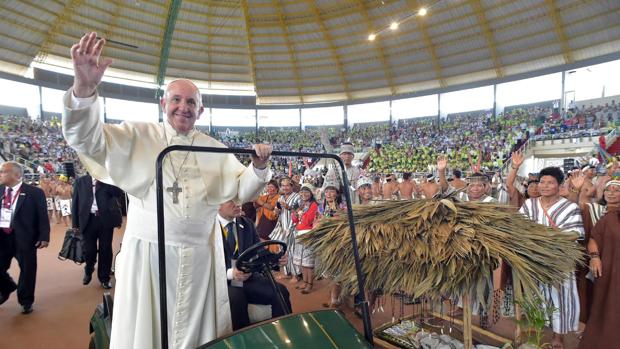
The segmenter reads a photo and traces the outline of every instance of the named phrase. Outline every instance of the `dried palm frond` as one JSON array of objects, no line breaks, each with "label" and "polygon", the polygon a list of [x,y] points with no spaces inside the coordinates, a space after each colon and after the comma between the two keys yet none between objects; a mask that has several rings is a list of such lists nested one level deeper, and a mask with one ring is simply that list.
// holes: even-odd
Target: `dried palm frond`
[{"label": "dried palm frond", "polygon": [[[497,268],[501,259],[512,267],[514,275],[521,281],[525,297],[538,295],[537,282],[558,285],[577,264],[582,262],[583,254],[575,240],[576,236],[538,224],[517,213],[511,207],[484,203],[462,202],[445,199],[383,202],[375,206],[354,206],[353,210],[362,269],[366,276],[366,289],[383,289],[387,294],[402,291],[415,297],[424,296],[436,299],[440,297],[459,297],[466,291],[482,300],[485,285],[491,282],[493,269]],[[326,272],[335,276],[335,281],[340,282],[345,292],[352,294],[356,292],[357,282],[347,216],[324,219],[313,231],[303,235],[302,243],[312,248],[320,260],[318,273]]]}]

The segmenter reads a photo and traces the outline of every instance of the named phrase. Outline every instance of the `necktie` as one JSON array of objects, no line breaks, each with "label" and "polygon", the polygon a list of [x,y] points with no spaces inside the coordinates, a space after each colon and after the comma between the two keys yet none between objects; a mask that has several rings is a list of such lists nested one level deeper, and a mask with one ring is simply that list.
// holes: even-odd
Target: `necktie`
[{"label": "necktie", "polygon": [[236,243],[234,231],[234,222],[229,222],[226,227],[227,235],[227,242],[234,256],[236,253]]},{"label": "necktie", "polygon": [[99,182],[97,181],[96,181],[92,184],[93,196],[93,205],[95,208],[94,213],[97,217],[98,215],[98,208],[96,200],[96,192],[97,186]]},{"label": "necktie", "polygon": [[[12,203],[12,193],[13,189],[11,187],[7,187],[2,207],[7,209],[11,209]],[[2,231],[7,234],[11,234],[11,228],[2,228]]]},{"label": "necktie", "polygon": [[12,190],[14,190],[10,187],[7,187],[6,194],[5,192],[5,197],[3,203],[3,207],[6,208],[11,208],[12,200]]}]

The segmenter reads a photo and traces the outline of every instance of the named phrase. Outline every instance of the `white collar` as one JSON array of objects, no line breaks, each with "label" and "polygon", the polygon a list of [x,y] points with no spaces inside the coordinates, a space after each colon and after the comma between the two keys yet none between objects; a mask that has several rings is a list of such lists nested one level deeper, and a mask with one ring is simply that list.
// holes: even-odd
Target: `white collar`
[{"label": "white collar", "polygon": [[166,138],[168,144],[172,144],[172,139],[176,137],[182,138],[191,139],[195,136],[196,130],[195,126],[192,130],[189,131],[187,135],[183,135],[178,133],[173,127],[170,123],[166,116],[164,116],[165,120],[163,122],[164,127],[164,131]]},{"label": "white collar", "polygon": [[[19,181],[15,186],[11,187],[12,189],[12,194],[13,196],[15,192],[16,194],[21,187],[23,182],[21,181]],[[4,186],[7,188],[8,188],[8,186]]]},{"label": "white collar", "polygon": [[229,223],[233,222],[233,224],[236,220],[235,219],[231,220],[229,220],[223,217],[218,213],[217,216],[217,218],[219,222],[222,227],[226,227]]}]

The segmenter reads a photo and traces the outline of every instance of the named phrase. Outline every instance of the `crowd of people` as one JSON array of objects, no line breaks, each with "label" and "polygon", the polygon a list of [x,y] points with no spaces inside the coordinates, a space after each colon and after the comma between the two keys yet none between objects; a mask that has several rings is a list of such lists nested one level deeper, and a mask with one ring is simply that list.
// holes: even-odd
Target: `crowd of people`
[{"label": "crowd of people", "polygon": [[[213,136],[229,147],[241,148],[246,149],[257,143],[270,143],[275,151],[288,151],[318,153],[325,153],[326,149],[321,139],[320,129],[308,129],[303,132],[297,130],[277,129],[270,129],[262,128],[257,132],[233,132],[214,132]],[[280,175],[304,172],[306,168],[306,159],[290,157],[280,157],[272,159],[271,170]],[[242,163],[247,164],[250,162],[249,156],[239,156]]]},{"label": "crowd of people", "polygon": [[45,175],[56,175],[65,174],[64,162],[75,162],[79,166],[76,153],[72,148],[68,146],[62,135],[60,127],[60,121],[55,117],[46,121],[8,115],[0,115],[0,151],[6,159],[19,159],[26,160],[26,170],[30,172]]},{"label": "crowd of people", "polygon": [[[368,154],[367,171],[375,173],[432,173],[435,169],[434,159],[441,154],[447,156],[451,166],[455,168],[470,168],[472,163],[479,164],[486,172],[500,170],[512,152],[528,140],[540,140],[603,135],[620,123],[620,105],[613,101],[604,105],[572,107],[566,111],[545,107],[517,108],[501,113],[494,119],[489,111],[452,114],[440,122],[436,117],[398,120],[392,124],[388,123],[355,124],[348,130],[333,128],[309,128],[301,132],[292,129],[262,128],[257,131],[212,132],[212,136],[229,147],[247,148],[256,143],[269,143],[278,151],[293,151],[317,153],[324,153],[346,141],[352,143],[356,152]],[[0,151],[6,155],[17,156],[28,161],[26,170],[38,174],[57,175],[66,174],[64,164],[68,162],[74,163],[78,173],[83,173],[82,166],[73,149],[67,145],[60,131],[60,122],[55,118],[43,121],[0,114]],[[270,164],[272,171],[279,175],[303,174],[317,159],[278,157]],[[250,161],[249,156],[237,156],[246,166]]]},{"label": "crowd of people", "polygon": [[[373,145],[375,149],[371,154],[370,171],[379,173],[408,172],[426,173],[433,172],[434,165],[433,160],[440,154],[446,155],[454,168],[469,168],[472,162],[481,165],[484,170],[491,171],[501,169],[511,153],[529,139],[540,140],[551,138],[569,138],[581,136],[596,136],[606,133],[620,121],[620,112],[618,105],[614,102],[610,105],[576,109],[560,113],[555,109],[541,107],[519,108],[502,113],[495,119],[487,112],[449,115],[440,125],[436,119],[423,119],[400,120],[397,124],[370,127],[375,133]],[[604,110],[608,112],[594,113],[599,110]],[[571,125],[567,127],[559,125]]]},{"label": "crowd of people", "polygon": [[[610,348],[618,340],[616,328],[620,324],[616,314],[620,309],[618,299],[614,291],[620,281],[615,269],[620,241],[617,228],[620,206],[620,158],[610,160],[601,173],[594,170],[599,167],[596,159],[591,159],[580,167],[567,172],[557,167],[545,168],[527,178],[519,178],[517,174],[523,162],[523,155],[519,150],[511,154],[511,168],[508,178],[502,184],[507,192],[505,204],[510,204],[515,210],[540,224],[574,233],[581,245],[587,246],[589,267],[579,268],[560,285],[540,285],[544,305],[552,310],[549,325],[553,331],[553,348],[563,348],[564,334],[579,331],[579,320],[586,324],[586,331],[578,336],[583,339],[580,348]],[[302,295],[313,292],[314,266],[321,263],[312,251],[297,240],[320,222],[323,218],[346,214],[346,207],[343,203],[343,186],[334,180],[335,166],[324,177],[322,186],[316,185],[320,182],[310,177],[295,191],[289,177],[280,178],[281,194],[276,194],[277,182],[270,183],[267,196],[255,201],[253,207],[269,210],[277,222],[271,234],[261,233],[262,239],[277,239],[288,242],[294,259],[283,273],[283,278],[289,278]],[[431,178],[420,184],[408,177],[399,180],[388,178],[373,180],[364,172],[350,178],[356,189],[353,193],[359,205],[371,205],[387,200],[409,200],[419,198],[448,195],[453,191],[462,190],[458,195],[459,200],[489,203],[500,203],[500,191],[494,190],[491,179],[483,173],[475,172],[465,178],[448,179],[449,161],[447,157],[441,156],[436,159],[436,169],[439,178]],[[499,317],[500,309],[501,302],[494,300],[480,307],[481,324],[492,327]],[[329,297],[323,305],[327,307],[341,306],[348,295],[341,294],[339,284],[332,284]],[[373,310],[379,312],[381,291],[370,290],[367,297]],[[350,165],[352,145],[344,144],[340,156]],[[587,281],[588,270],[592,272],[588,277],[597,282]],[[491,315],[495,320],[489,323]]]}]

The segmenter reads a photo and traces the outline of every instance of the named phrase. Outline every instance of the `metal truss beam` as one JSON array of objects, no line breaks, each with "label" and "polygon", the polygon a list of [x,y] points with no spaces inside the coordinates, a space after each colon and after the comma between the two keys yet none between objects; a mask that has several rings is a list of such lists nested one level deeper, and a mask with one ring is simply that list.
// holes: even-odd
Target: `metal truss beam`
[{"label": "metal truss beam", "polygon": [[161,97],[161,88],[164,83],[171,44],[177,17],[180,9],[182,0],[172,0],[170,3],[166,20],[166,24],[160,46],[160,58],[156,82],[160,87],[158,91],[159,97]]},{"label": "metal truss beam", "polygon": [[64,28],[66,23],[70,21],[72,16],[74,13],[76,8],[83,4],[83,0],[72,0],[67,3],[63,9],[56,18],[52,25],[49,29],[39,49],[37,54],[34,58],[34,61],[39,62],[44,62],[46,59],[48,54],[51,47],[54,43],[57,36]]},{"label": "metal truss beam", "polygon": [[301,86],[302,86],[298,67],[298,63],[292,46],[291,41],[285,21],[284,11],[280,0],[273,0],[273,3],[276,8],[279,19],[279,22],[288,52],[291,59],[291,63],[293,67],[293,71],[295,79],[295,85],[298,93],[298,97],[301,104],[304,104],[304,99]]},{"label": "metal truss beam", "polygon": [[470,4],[474,10],[475,13],[478,19],[478,22],[485,37],[491,56],[496,74],[497,77],[500,78],[504,76],[503,67],[502,69],[501,63],[495,43],[495,40],[484,11],[483,6],[480,0],[470,0]]},{"label": "metal truss beam", "polygon": [[347,80],[344,70],[341,58],[338,54],[330,34],[326,27],[324,22],[322,18],[321,19],[321,14],[313,0],[305,0],[315,14],[316,20],[320,27],[323,35],[333,57],[336,63],[340,79],[341,79],[343,84],[344,90],[347,100],[351,100],[352,98],[350,91],[350,86]]},{"label": "metal truss beam", "polygon": [[249,63],[251,72],[252,83],[258,96],[258,91],[256,74],[255,61],[255,56],[253,46],[251,30],[249,16],[249,10],[247,0],[242,0],[241,3],[245,24],[245,30],[247,42],[247,46],[249,59]]},{"label": "metal truss beam", "polygon": [[565,62],[565,63],[569,64],[574,62],[574,61],[570,47],[564,28],[555,0],[546,0],[547,5],[549,14],[553,23],[554,29],[561,47]]},{"label": "metal truss beam", "polygon": [[[443,77],[441,65],[438,56],[436,52],[436,48],[428,32],[427,25],[425,21],[426,18],[416,15],[416,22],[422,36],[425,47],[428,51],[431,57],[434,72],[441,88],[447,87],[446,79]],[[417,13],[421,5],[417,0],[413,1],[407,1],[408,6],[409,4],[409,9],[413,14]]]},{"label": "metal truss beam", "polygon": [[[396,95],[396,90],[393,73],[386,58],[386,55],[380,38],[370,43],[375,45],[377,56],[381,62],[386,81],[388,85],[391,95]],[[357,4],[363,17],[366,24],[370,32],[368,33],[376,33],[376,29],[372,21],[369,16],[367,7],[364,0],[357,0]]]}]

